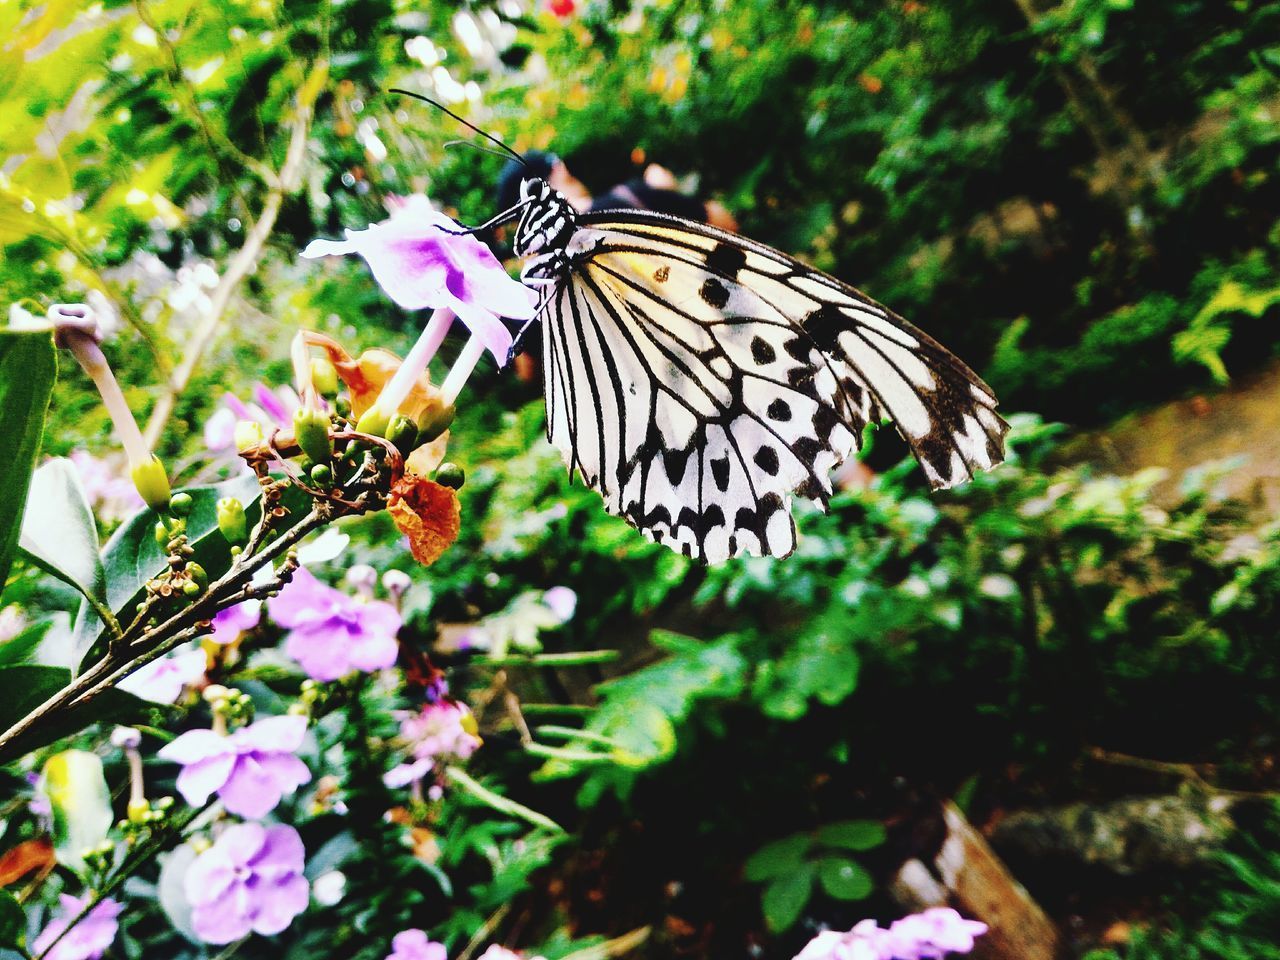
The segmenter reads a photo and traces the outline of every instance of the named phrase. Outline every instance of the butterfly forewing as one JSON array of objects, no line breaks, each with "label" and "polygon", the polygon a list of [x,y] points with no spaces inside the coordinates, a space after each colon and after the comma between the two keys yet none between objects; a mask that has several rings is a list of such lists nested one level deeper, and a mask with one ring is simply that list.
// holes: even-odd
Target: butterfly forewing
[{"label": "butterfly forewing", "polygon": [[830,490],[829,470],[852,453],[866,423],[893,419],[935,487],[953,485],[1000,461],[1006,424],[995,414],[996,399],[978,376],[934,340],[852,288],[763,245],[699,224],[636,210],[587,215],[558,257],[559,273],[546,305],[543,344],[549,439],[587,483],[602,493],[609,511],[622,515],[648,536],[710,563],[741,554],[787,555],[796,545],[790,503],[793,493],[825,503]]}]

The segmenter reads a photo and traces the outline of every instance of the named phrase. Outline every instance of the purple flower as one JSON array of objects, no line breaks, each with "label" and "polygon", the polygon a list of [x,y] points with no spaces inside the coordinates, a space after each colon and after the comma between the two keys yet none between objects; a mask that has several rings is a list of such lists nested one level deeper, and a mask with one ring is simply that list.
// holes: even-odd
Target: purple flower
[{"label": "purple flower", "polygon": [[[79,898],[64,894],[60,898],[60,914],[48,923],[32,944],[33,956],[43,956],[43,960],[96,960],[104,954],[114,940],[118,930],[117,918],[123,909],[121,904],[110,898],[103,899],[63,936],[57,939],[73,920],[78,917],[91,900],[88,894]],[[56,945],[49,949],[56,939]]]},{"label": "purple flower", "polygon": [[375,279],[390,298],[406,310],[450,308],[503,365],[513,338],[499,317],[525,320],[534,316],[536,299],[531,291],[509,277],[489,249],[471,235],[446,232],[458,229],[456,221],[433,209],[425,196],[417,195],[407,198],[388,219],[360,231],[346,230],[346,241],[313,240],[302,254],[306,258],[357,253],[368,262]]},{"label": "purple flower", "polygon": [[447,960],[447,953],[444,944],[430,941],[424,931],[414,928],[403,931],[395,936],[392,942],[393,951],[385,960]]},{"label": "purple flower", "polygon": [[475,719],[466,705],[458,702],[442,700],[427,704],[417,713],[404,718],[401,725],[401,736],[411,744],[411,752],[418,759],[441,757],[469,758],[481,744],[477,731]]},{"label": "purple flower", "polygon": [[297,716],[266,717],[227,736],[221,736],[210,730],[188,731],[160,750],[158,756],[183,765],[175,784],[184,798],[191,806],[202,806],[215,791],[230,812],[250,819],[262,817],[277,806],[283,795],[310,781],[311,775],[306,765],[292,754],[301,746],[307,727],[306,718]]},{"label": "purple flower", "polygon": [[196,683],[204,677],[207,667],[207,657],[203,649],[197,648],[158,658],[145,665],[118,683],[118,688],[145,700],[158,703],[170,704],[177,700],[185,687]]},{"label": "purple flower", "polygon": [[847,932],[823,931],[808,943],[795,960],[940,960],[950,953],[967,953],[973,949],[975,937],[986,932],[987,926],[981,922],[966,920],[951,908],[932,908],[896,921],[887,930],[878,927],[873,919],[863,920]]},{"label": "purple flower", "polygon": [[211,638],[217,643],[224,644],[234,641],[241,633],[257,626],[261,617],[261,601],[251,599],[219,611],[212,620]]},{"label": "purple flower", "polygon": [[335,680],[354,670],[370,672],[395,664],[398,651],[396,636],[403,621],[393,605],[383,601],[362,601],[348,596],[318,580],[304,568],[300,568],[286,587],[268,603],[270,614],[277,623],[290,629],[284,648],[314,680],[326,681]]},{"label": "purple flower", "polygon": [[203,941],[214,944],[226,944],[240,939],[253,932],[269,936],[282,932],[309,904],[309,884],[303,875],[305,851],[298,833],[288,825],[276,825],[266,828],[256,823],[243,823],[227,828],[210,849],[199,855],[189,868],[184,879],[185,895],[193,908],[192,923],[195,932]]},{"label": "purple flower", "polygon": [[409,763],[403,763],[386,772],[383,777],[383,784],[390,789],[404,787],[423,778],[434,766],[433,760],[427,756]]},{"label": "purple flower", "polygon": [[143,502],[132,482],[123,470],[112,467],[107,461],[97,458],[81,449],[69,453],[69,458],[75,467],[90,503],[97,514],[104,520],[116,520],[129,516],[143,507]]},{"label": "purple flower", "polygon": [[247,404],[232,393],[224,394],[221,407],[209,417],[205,424],[203,437],[206,446],[211,452],[219,454],[235,454],[235,429],[238,422],[245,421],[258,422],[268,434],[273,427],[287,428],[291,426],[293,413],[301,404],[295,391],[291,387],[283,386],[274,391],[260,383],[255,383],[252,393],[252,402]]}]

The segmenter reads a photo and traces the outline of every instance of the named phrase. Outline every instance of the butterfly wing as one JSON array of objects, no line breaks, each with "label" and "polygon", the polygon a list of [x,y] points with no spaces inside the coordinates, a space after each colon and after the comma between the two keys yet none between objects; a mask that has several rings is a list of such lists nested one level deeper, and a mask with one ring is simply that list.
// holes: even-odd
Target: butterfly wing
[{"label": "butterfly wing", "polygon": [[587,483],[601,493],[609,510],[624,517],[651,538],[712,563],[742,553],[784,556],[796,546],[790,507],[793,494],[824,502],[831,493],[829,470],[852,453],[867,422],[893,419],[935,487],[953,485],[1000,461],[1006,424],[995,414],[996,400],[987,386],[966,366],[932,339],[845,284],[761,244],[699,224],[649,212],[617,211],[586,216],[565,250],[571,269],[549,293],[542,341],[549,439]]}]

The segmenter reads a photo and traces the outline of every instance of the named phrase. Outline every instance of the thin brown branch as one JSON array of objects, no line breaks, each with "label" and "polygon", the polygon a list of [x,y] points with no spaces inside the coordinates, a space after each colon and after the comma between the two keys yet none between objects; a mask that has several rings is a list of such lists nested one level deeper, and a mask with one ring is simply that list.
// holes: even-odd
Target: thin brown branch
[{"label": "thin brown branch", "polygon": [[210,297],[210,307],[190,338],[187,350],[154,408],[143,434],[153,448],[175,407],[178,398],[190,382],[195,370],[216,334],[232,297],[244,279],[256,268],[264,247],[274,228],[285,197],[299,188],[312,114],[310,104],[299,103],[291,125],[291,134],[285,158],[278,174],[272,174],[272,181],[258,217],[247,233],[244,244],[231,260]]}]

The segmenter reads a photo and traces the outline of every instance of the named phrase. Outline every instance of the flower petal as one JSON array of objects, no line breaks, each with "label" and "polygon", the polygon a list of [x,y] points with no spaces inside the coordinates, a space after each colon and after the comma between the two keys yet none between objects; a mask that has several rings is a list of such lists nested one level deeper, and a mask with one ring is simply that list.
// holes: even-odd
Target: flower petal
[{"label": "flower petal", "polygon": [[253,865],[255,871],[269,877],[277,878],[291,872],[301,873],[305,865],[305,848],[299,835],[295,829],[287,825],[277,824],[266,830],[262,847]]},{"label": "flower petal", "polygon": [[242,728],[232,735],[232,739],[237,749],[243,752],[253,751],[268,752],[294,752],[302,745],[307,729],[307,719],[301,716],[287,715],[268,717]]},{"label": "flower petal", "polygon": [[257,892],[256,909],[251,928],[259,934],[270,936],[279,933],[288,927],[294,918],[303,912],[308,906],[310,889],[308,881],[299,874],[293,874],[285,879],[261,888]]},{"label": "flower petal", "polygon": [[386,509],[400,531],[408,537],[413,556],[424,565],[433,564],[456,540],[460,531],[460,506],[456,491],[420,477],[407,475],[393,485]]},{"label": "flower petal", "polygon": [[499,367],[505,365],[514,338],[504,322],[486,309],[455,297],[448,302],[458,317],[492,354]]},{"label": "flower petal", "polygon": [[343,241],[338,241],[323,239],[317,239],[310,242],[300,255],[304,258],[312,259],[327,256],[338,256],[358,252],[355,243],[350,239]]},{"label": "flower petal", "polygon": [[278,805],[283,793],[275,781],[253,756],[240,756],[236,761],[232,772],[217,794],[229,812],[250,819],[263,817]]},{"label": "flower petal", "polygon": [[312,575],[304,566],[296,570],[290,582],[283,587],[279,594],[268,600],[268,610],[274,622],[285,627],[296,627],[327,616],[335,591]]}]

